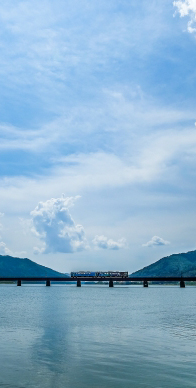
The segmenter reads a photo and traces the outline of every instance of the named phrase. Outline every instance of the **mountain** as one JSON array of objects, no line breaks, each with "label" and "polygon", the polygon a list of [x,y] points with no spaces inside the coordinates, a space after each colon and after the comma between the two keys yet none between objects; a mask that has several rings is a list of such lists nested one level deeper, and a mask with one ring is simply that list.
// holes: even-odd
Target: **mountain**
[{"label": "mountain", "polygon": [[69,277],[69,275],[67,274],[60,273],[44,266],[38,264],[26,258],[24,259],[19,258],[10,256],[4,256],[0,255],[0,277]]},{"label": "mountain", "polygon": [[196,276],[196,251],[192,251],[185,253],[173,254],[169,256],[165,257],[146,267],[131,274],[130,276],[139,277],[146,277],[150,276],[155,277],[161,277],[182,276],[186,277],[191,276]]}]

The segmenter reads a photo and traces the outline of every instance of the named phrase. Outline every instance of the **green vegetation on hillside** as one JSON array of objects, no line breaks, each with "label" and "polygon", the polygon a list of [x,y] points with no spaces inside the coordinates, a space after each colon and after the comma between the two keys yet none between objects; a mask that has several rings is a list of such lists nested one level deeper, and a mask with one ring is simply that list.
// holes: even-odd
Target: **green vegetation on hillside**
[{"label": "green vegetation on hillside", "polygon": [[16,257],[8,256],[4,256],[0,255],[0,277],[68,277],[68,275],[66,274],[60,273],[44,266],[38,264],[26,258],[25,259],[21,259]]},{"label": "green vegetation on hillside", "polygon": [[196,276],[196,251],[189,251],[191,252],[175,254],[165,257],[150,265],[146,267],[131,274],[130,276],[139,277],[147,276],[156,277],[161,277],[181,276],[187,277],[192,276]]}]

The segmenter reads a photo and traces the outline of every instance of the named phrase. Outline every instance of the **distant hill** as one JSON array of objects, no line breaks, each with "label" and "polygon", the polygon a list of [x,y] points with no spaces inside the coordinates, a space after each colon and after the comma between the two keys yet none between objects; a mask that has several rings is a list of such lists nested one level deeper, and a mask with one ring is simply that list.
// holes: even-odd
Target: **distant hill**
[{"label": "distant hill", "polygon": [[15,257],[9,256],[4,256],[0,255],[0,277],[69,277],[69,275],[58,272],[44,266],[38,264],[34,262],[27,258],[23,259]]},{"label": "distant hill", "polygon": [[162,277],[181,276],[181,275],[185,277],[191,276],[196,276],[196,251],[192,251],[185,253],[173,254],[169,256],[163,258],[148,266],[144,267],[144,268],[133,273],[129,276],[140,277],[149,277],[147,276],[155,277],[164,276]]}]

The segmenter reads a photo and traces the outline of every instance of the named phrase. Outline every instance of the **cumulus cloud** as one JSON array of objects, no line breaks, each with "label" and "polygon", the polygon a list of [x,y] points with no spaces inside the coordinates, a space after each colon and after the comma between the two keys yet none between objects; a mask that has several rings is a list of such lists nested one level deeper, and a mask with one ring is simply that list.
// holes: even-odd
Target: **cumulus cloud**
[{"label": "cumulus cloud", "polygon": [[1,241],[0,244],[0,255],[7,255],[17,257],[26,257],[27,253],[26,251],[16,251],[14,252],[10,250],[7,246],[5,242]]},{"label": "cumulus cloud", "polygon": [[[0,255],[11,255],[12,253],[12,252],[7,246],[5,242],[1,241],[0,242]],[[3,229],[3,226],[0,222],[0,231],[4,230]],[[4,213],[0,212],[0,218],[4,217]],[[2,238],[0,235],[0,240],[2,240]]]},{"label": "cumulus cloud", "polygon": [[196,0],[180,0],[178,1],[174,1],[173,4],[176,8],[177,6],[177,12],[179,12],[180,16],[180,17],[189,16],[190,19],[188,23],[187,28],[188,32],[191,33],[196,32]]},{"label": "cumulus cloud", "polygon": [[83,226],[75,224],[75,223],[68,209],[75,204],[74,203],[78,197],[65,197],[63,196],[59,198],[52,198],[44,202],[39,202],[38,206],[31,212],[33,226],[31,230],[43,243],[42,248],[34,247],[34,253],[53,253],[57,252],[68,253],[84,250],[88,247]]},{"label": "cumulus cloud", "polygon": [[115,241],[111,239],[108,239],[106,236],[102,235],[96,235],[94,239],[92,241],[94,245],[98,248],[106,249],[117,250],[125,247],[126,241],[126,239],[124,238],[118,239],[120,240]]},{"label": "cumulus cloud", "polygon": [[2,240],[0,243],[0,254],[3,255],[11,255],[12,253],[12,251],[7,248],[6,243],[5,244]]},{"label": "cumulus cloud", "polygon": [[[24,257],[27,253],[26,251],[14,252],[8,248],[6,243],[3,240],[2,242],[2,237],[0,234],[0,255],[8,255],[20,257]],[[3,231],[4,229],[3,225],[0,222],[0,231]],[[4,213],[0,212],[0,218],[4,217]]]},{"label": "cumulus cloud", "polygon": [[142,246],[146,247],[157,246],[161,246],[170,244],[170,242],[165,240],[162,238],[158,236],[153,236],[152,239],[145,244],[142,244]]}]

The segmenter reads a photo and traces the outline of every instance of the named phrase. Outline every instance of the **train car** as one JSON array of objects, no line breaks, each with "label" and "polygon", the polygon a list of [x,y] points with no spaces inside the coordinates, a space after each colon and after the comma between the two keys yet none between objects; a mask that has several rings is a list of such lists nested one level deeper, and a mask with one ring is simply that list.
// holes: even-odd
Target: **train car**
[{"label": "train car", "polygon": [[116,271],[118,272],[114,272],[110,273],[110,276],[117,277],[124,277],[124,278],[128,277],[128,271],[122,271],[124,272],[120,271]]},{"label": "train car", "polygon": [[109,272],[97,272],[96,275],[98,277],[109,277],[110,276]]},{"label": "train car", "polygon": [[96,273],[95,272],[85,271],[81,271],[77,272],[71,272],[71,277],[95,277],[96,275]]},{"label": "train car", "polygon": [[121,277],[125,278],[128,277],[128,271],[122,271],[124,272],[120,271],[109,271],[109,276],[112,277]]},{"label": "train car", "polygon": [[124,272],[118,271],[108,271],[106,272],[97,272],[96,275],[98,277],[124,277],[124,278],[128,277],[128,271],[122,271]]},{"label": "train car", "polygon": [[128,271],[126,272],[127,271],[120,272],[122,271],[111,271],[99,272],[83,271],[79,271],[77,272],[71,272],[71,277],[98,277],[102,278],[109,277],[119,277],[124,278],[128,277]]}]

